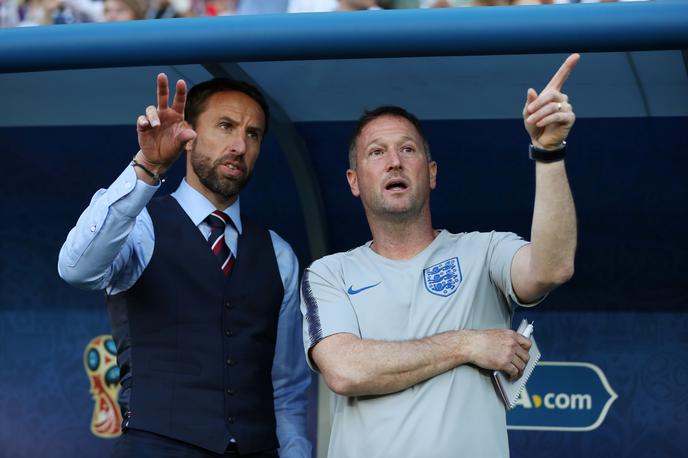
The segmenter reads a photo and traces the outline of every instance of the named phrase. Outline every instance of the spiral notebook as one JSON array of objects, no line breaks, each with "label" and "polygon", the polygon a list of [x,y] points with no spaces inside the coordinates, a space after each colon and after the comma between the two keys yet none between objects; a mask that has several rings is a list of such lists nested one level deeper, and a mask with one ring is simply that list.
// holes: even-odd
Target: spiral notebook
[{"label": "spiral notebook", "polygon": [[513,408],[520,394],[535,368],[535,367],[541,356],[538,346],[532,335],[533,327],[532,323],[529,324],[526,319],[523,319],[516,332],[530,338],[532,345],[529,351],[529,360],[520,378],[514,381],[510,381],[508,375],[501,371],[493,371],[493,378],[497,388],[507,409]]}]

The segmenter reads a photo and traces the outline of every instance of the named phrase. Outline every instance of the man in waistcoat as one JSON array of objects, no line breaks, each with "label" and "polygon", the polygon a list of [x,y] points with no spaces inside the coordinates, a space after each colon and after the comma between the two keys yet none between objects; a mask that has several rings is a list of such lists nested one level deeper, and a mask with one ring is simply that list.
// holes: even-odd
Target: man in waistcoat
[{"label": "man in waistcoat", "polygon": [[[250,177],[267,129],[268,107],[259,91],[247,83],[217,78],[194,86],[187,95],[185,82],[178,80],[172,106],[168,106],[169,90],[167,77],[161,73],[157,79],[158,107],[149,106],[136,122],[140,149],[111,187],[98,191],[69,234],[59,256],[58,272],[68,283],[89,290],[105,290],[109,316],[117,345],[121,388],[119,401],[123,417],[123,434],[114,447],[113,457],[208,457],[225,456],[276,457],[311,457],[311,446],[305,434],[306,392],[310,379],[301,348],[298,303],[298,262],[290,246],[276,234],[260,226],[241,213],[239,193]],[[186,177],[172,195],[153,198],[165,174],[184,149],[186,156]]]}]

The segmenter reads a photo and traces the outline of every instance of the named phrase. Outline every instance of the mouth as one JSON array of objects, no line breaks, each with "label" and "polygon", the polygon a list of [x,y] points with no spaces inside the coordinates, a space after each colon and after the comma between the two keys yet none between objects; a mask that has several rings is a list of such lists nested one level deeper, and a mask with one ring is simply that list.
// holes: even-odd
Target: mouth
[{"label": "mouth", "polygon": [[219,168],[222,173],[227,176],[233,177],[237,177],[242,176],[245,172],[244,168],[239,164],[235,162],[230,161],[226,161],[219,164]]},{"label": "mouth", "polygon": [[407,181],[401,178],[391,178],[385,185],[384,189],[387,191],[398,192],[402,192],[406,190],[409,186]]}]

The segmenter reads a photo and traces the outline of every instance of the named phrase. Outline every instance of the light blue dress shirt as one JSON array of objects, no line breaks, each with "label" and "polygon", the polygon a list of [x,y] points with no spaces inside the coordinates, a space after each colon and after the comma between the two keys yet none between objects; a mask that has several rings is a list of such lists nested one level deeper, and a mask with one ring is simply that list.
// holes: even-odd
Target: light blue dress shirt
[{"label": "light blue dress shirt", "polygon": [[[59,254],[58,271],[61,277],[72,285],[89,290],[105,290],[110,296],[126,290],[134,285],[152,258],[155,240],[152,221],[145,207],[160,186],[149,185],[138,179],[133,168],[129,165],[107,190],[100,189],[69,234]],[[284,288],[284,296],[279,315],[275,353],[272,370],[277,433],[281,446],[279,453],[281,457],[311,457],[311,445],[306,436],[306,420],[307,394],[310,378],[303,351],[298,288],[298,261],[290,245],[275,233],[270,231],[278,267]],[[184,181],[172,195],[207,240],[210,234],[210,226],[203,221],[215,208],[205,197]],[[226,225],[225,239],[235,256],[239,255],[238,237],[242,230],[239,199],[224,211],[235,225]]]}]

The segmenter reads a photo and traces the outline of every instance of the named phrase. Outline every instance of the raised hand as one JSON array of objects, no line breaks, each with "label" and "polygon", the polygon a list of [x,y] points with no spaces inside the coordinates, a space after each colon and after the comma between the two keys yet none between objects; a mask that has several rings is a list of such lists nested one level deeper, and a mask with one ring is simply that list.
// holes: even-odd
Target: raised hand
[{"label": "raised hand", "polygon": [[146,108],[145,115],[140,115],[137,120],[137,129],[139,145],[141,149],[137,156],[137,161],[143,162],[146,167],[160,174],[164,174],[181,153],[184,143],[196,137],[196,133],[184,122],[184,109],[186,101],[186,83],[182,80],[177,81],[172,108],[168,106],[169,88],[167,76],[163,72],[157,76],[157,108],[151,105]]},{"label": "raised hand", "polygon": [[566,60],[539,95],[531,87],[527,92],[527,99],[523,111],[524,124],[530,136],[533,145],[542,149],[557,149],[567,137],[575,121],[575,115],[567,95],[561,92],[562,87],[580,58],[580,54],[572,54]]},{"label": "raised hand", "polygon": [[531,345],[530,340],[512,330],[502,329],[469,331],[469,358],[470,362],[484,369],[503,371],[509,375],[512,381],[520,377],[529,359],[528,351]]}]

